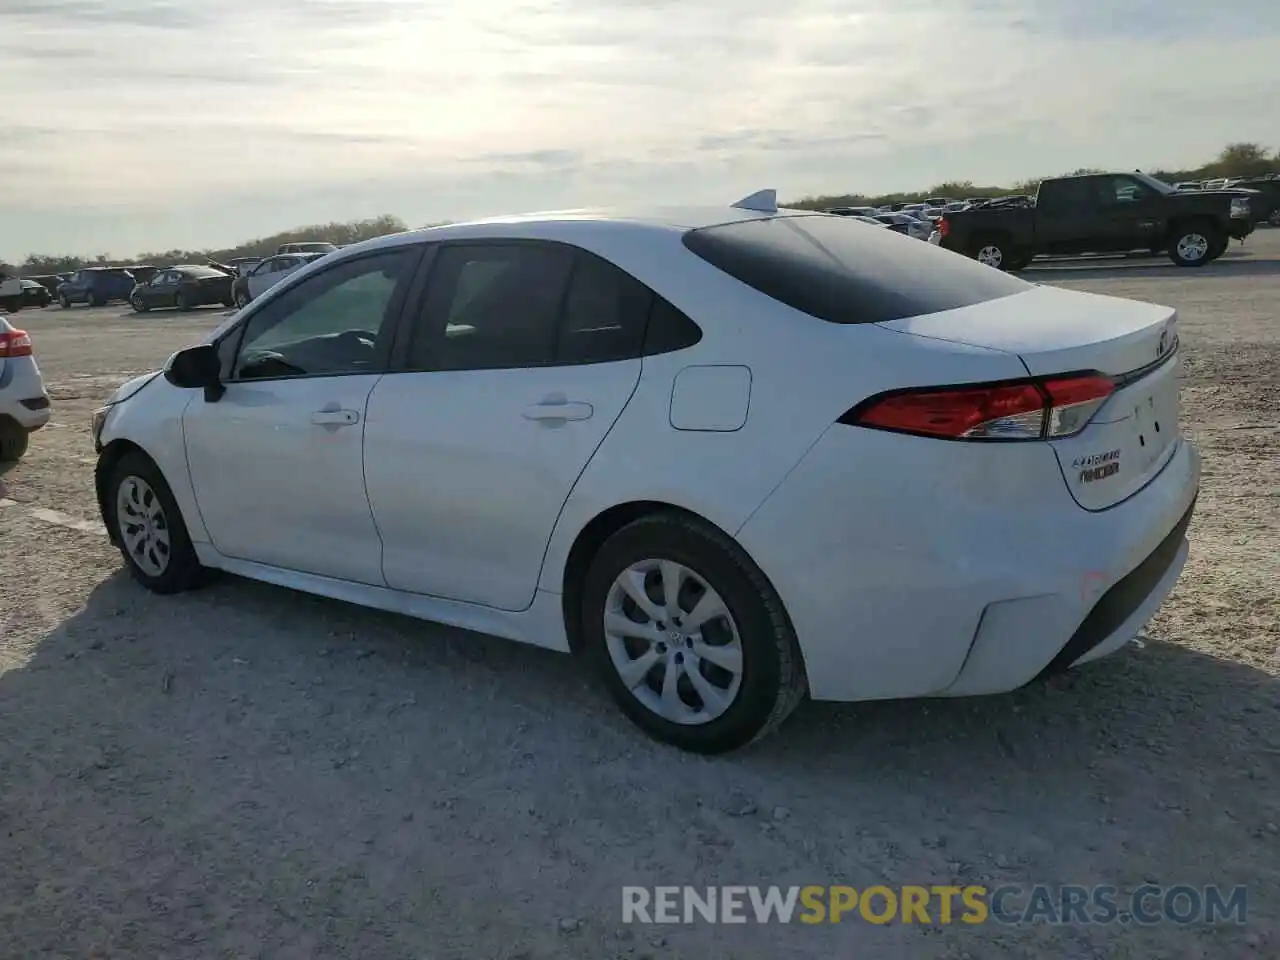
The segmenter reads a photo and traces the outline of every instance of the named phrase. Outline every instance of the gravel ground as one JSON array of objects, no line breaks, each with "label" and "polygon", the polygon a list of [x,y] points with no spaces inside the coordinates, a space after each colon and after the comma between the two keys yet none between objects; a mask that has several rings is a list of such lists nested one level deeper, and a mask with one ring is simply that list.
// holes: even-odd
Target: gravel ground
[{"label": "gravel ground", "polygon": [[[803,706],[774,738],[719,760],[682,755],[652,744],[629,727],[571,658],[231,578],[195,594],[158,599],[133,586],[95,524],[88,414],[113,388],[221,321],[221,312],[139,318],[115,308],[23,312],[55,401],[54,420],[5,479],[12,503],[0,508],[0,957],[330,958],[834,957],[1238,958],[1280,956],[1280,481],[1280,329],[1280,231],[1270,231],[1208,269],[1181,272],[1158,261],[1029,271],[1029,279],[1176,305],[1185,348],[1184,423],[1205,454],[1204,484],[1184,578],[1137,647],[1048,684],[985,700]],[[1247,926],[824,925],[622,927],[622,885],[882,883],[1248,884]]]}]

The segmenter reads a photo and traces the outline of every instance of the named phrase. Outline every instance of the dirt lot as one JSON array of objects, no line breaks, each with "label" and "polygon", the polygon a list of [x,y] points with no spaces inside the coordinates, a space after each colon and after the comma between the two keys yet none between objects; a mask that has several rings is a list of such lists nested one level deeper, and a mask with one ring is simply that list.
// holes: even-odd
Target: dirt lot
[{"label": "dirt lot", "polygon": [[[1149,628],[1149,642],[1045,686],[984,700],[804,706],[777,736],[747,752],[712,760],[680,755],[640,738],[569,658],[230,578],[205,591],[166,600],[135,588],[95,523],[88,416],[111,389],[219,322],[222,312],[138,318],[117,308],[24,313],[55,401],[54,420],[5,480],[11,502],[0,513],[0,957],[341,958],[880,957],[1228,958],[1280,956],[1280,340],[1280,230],[1254,236],[1245,250],[1201,271],[1178,271],[1162,262],[1030,271],[1028,278],[1178,306],[1185,352],[1184,423],[1204,451],[1205,472],[1190,561],[1177,591]],[[882,883],[1249,884],[1247,926],[866,925],[623,928],[622,885]]]}]

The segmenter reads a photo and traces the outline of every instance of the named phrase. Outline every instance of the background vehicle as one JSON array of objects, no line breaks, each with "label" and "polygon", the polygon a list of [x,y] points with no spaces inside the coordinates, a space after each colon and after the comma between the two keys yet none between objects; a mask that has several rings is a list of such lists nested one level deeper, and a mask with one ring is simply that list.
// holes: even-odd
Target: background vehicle
[{"label": "background vehicle", "polygon": [[31,338],[27,333],[14,327],[0,315],[0,463],[20,459],[27,449],[29,434],[45,425],[50,417],[50,401],[34,356]]},{"label": "background vehicle", "polygon": [[830,208],[825,211],[825,213],[842,216],[873,216],[879,212],[878,208],[866,206],[855,206],[851,207],[840,207]]},{"label": "background vehicle", "polygon": [[25,278],[39,283],[47,289],[52,299],[56,298],[58,286],[63,282],[61,277],[54,275],[33,275]]},{"label": "background vehicle", "polygon": [[902,213],[883,213],[875,215],[874,219],[888,227],[891,231],[908,236],[914,239],[927,240],[933,228],[929,223],[904,212]]},{"label": "background vehicle", "polygon": [[62,308],[68,308],[77,303],[85,303],[95,306],[102,306],[114,300],[127,301],[137,281],[127,269],[108,267],[81,268],[73,274],[71,279],[59,285],[57,296]]},{"label": "background vehicle", "polygon": [[229,307],[234,304],[231,287],[233,279],[230,275],[214,268],[196,265],[181,265],[160,269],[149,282],[136,285],[128,298],[135,311],[146,312],[152,309],[169,307],[184,311],[203,305],[222,304]]},{"label": "background vehicle", "polygon": [[1022,270],[1036,254],[1066,254],[1120,252],[1135,250],[1165,251],[1178,266],[1199,267],[1223,254],[1231,237],[1243,238],[1253,231],[1248,194],[1240,190],[1178,192],[1171,186],[1139,172],[1048,179],[1041,183],[1033,205],[1023,202],[1027,197],[997,201],[946,215],[938,224],[938,241],[944,248],[963,253],[998,269]]},{"label": "background vehicle", "polygon": [[243,275],[234,279],[231,292],[232,299],[235,306],[243,307],[275,284],[303,266],[327,254],[321,252],[312,252],[279,255],[265,259]]},{"label": "background vehicle", "polygon": [[250,270],[258,264],[261,263],[263,258],[257,257],[236,257],[229,260],[227,264],[236,270],[236,276],[244,276]]},{"label": "background vehicle", "polygon": [[1256,222],[1266,222],[1272,226],[1280,226],[1280,177],[1270,177],[1245,179],[1236,184],[1237,188],[1257,192],[1250,197],[1251,210]]},{"label": "background vehicle", "polygon": [[1179,192],[1198,191],[1202,189],[1202,184],[1197,181],[1185,181],[1174,184],[1174,189]]},{"label": "background vehicle", "polygon": [[284,254],[313,253],[327,253],[336,251],[339,247],[333,243],[312,241],[310,242],[291,242],[280,245],[276,250],[277,255]]},{"label": "background vehicle", "polygon": [[25,278],[20,281],[23,289],[22,299],[24,307],[42,308],[49,305],[54,300],[48,289],[43,284],[31,279]]},{"label": "background vehicle", "polygon": [[16,277],[10,277],[0,271],[0,311],[8,313],[15,313],[21,310],[25,304],[25,289],[21,280]]},{"label": "background vehicle", "polygon": [[1177,329],[1170,308],[1028,284],[967,260],[833,216],[779,210],[771,190],[727,207],[488,220],[374,239],[315,263],[230,319],[206,343],[174,354],[162,375],[131,380],[93,417],[103,520],[134,578],[157,593],[191,588],[212,568],[586,655],[625,714],[653,736],[692,751],[717,752],[743,745],[775,728],[805,695],[838,700],[998,692],[1122,648],[1171,590],[1181,569],[1198,481],[1197,455],[1178,429]]},{"label": "background vehicle", "polygon": [[147,283],[157,272],[161,268],[153,265],[130,265],[126,268],[133,277],[135,282],[139,284]]}]

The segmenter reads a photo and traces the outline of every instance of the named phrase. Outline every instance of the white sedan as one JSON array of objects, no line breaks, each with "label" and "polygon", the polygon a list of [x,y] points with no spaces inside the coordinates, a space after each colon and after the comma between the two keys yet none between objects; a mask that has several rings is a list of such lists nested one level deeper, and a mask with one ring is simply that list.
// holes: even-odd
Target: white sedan
[{"label": "white sedan", "polygon": [[1118,650],[1142,628],[1180,576],[1200,460],[1178,425],[1178,342],[1171,308],[1033,285],[946,251],[841,217],[778,209],[769,190],[730,207],[531,215],[443,226],[357,243],[295,273],[154,374],[126,383],[94,417],[97,492],[105,523],[135,579],[160,594],[191,588],[216,570],[586,656],[624,712],[650,735],[689,750],[714,753],[742,746],[777,726],[801,699],[846,700],[997,693]]},{"label": "white sedan", "polygon": [[14,327],[0,315],[0,463],[19,460],[26,451],[30,434],[46,425],[50,418],[51,403],[34,355],[31,337],[26,331]]}]

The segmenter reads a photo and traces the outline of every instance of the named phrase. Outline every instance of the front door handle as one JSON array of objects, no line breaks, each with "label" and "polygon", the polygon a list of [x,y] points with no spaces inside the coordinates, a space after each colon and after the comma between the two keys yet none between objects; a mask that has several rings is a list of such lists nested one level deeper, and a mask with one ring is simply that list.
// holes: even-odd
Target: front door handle
[{"label": "front door handle", "polygon": [[587,420],[594,414],[594,408],[590,403],[574,401],[570,401],[562,394],[551,394],[539,402],[526,407],[523,413],[524,418],[528,420],[562,422],[572,420]]},{"label": "front door handle", "polygon": [[359,422],[360,417],[358,411],[347,409],[332,409],[326,408],[321,410],[313,412],[311,416],[311,423],[317,425],[338,427],[342,426],[353,425]]}]

